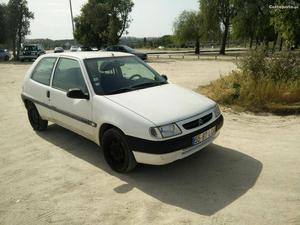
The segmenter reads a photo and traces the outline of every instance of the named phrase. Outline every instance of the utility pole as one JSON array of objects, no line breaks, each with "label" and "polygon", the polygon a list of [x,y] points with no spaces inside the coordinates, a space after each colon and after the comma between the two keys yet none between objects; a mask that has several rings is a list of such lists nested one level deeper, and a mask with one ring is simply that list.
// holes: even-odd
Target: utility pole
[{"label": "utility pole", "polygon": [[71,0],[69,0],[70,7],[71,17],[72,27],[73,33],[73,37],[75,41],[74,33],[75,31],[74,24],[74,20],[73,15],[72,4]]}]

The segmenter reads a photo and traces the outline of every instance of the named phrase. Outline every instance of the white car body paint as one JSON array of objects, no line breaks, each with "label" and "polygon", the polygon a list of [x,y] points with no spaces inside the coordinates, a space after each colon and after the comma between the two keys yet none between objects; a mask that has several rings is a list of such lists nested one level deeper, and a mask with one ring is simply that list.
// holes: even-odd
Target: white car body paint
[{"label": "white car body paint", "polygon": [[[212,123],[222,116],[221,114],[216,115],[216,103],[204,96],[170,83],[164,85],[147,88],[124,93],[111,95],[96,95],[94,91],[84,64],[84,59],[93,58],[100,58],[133,56],[129,54],[113,52],[78,52],[74,53],[45,54],[36,60],[28,71],[25,77],[22,90],[22,96],[34,101],[40,115],[43,119],[51,121],[75,132],[87,138],[100,145],[100,129],[103,124],[110,124],[118,128],[127,136],[134,137],[143,140],[157,142],[170,140],[188,135]],[[72,99],[67,97],[65,91],[59,90],[52,87],[52,81],[55,68],[58,60],[57,60],[52,73],[50,85],[44,85],[31,79],[31,74],[41,59],[48,57],[69,58],[78,61],[89,93],[90,99]],[[172,152],[159,154],[153,148],[154,154],[142,151],[144,149],[134,149],[133,153],[138,163],[142,163],[158,165],[169,163],[188,156],[198,151],[211,143],[219,135],[219,131],[213,136],[208,139],[201,144]],[[151,135],[149,131],[151,127],[165,125],[172,123],[176,123],[183,133],[179,135],[160,140]],[[208,123],[198,127],[187,130],[182,125],[198,119],[210,113],[212,117]],[[79,121],[76,117],[82,118],[88,122]],[[50,91],[50,98],[47,97],[47,91]],[[74,117],[69,117],[70,113]],[[54,107],[57,111],[53,110]]]}]

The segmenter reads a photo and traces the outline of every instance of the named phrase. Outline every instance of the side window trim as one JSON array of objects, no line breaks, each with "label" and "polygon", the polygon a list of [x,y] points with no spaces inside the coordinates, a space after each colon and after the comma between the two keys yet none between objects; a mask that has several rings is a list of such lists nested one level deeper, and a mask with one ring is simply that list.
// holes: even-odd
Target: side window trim
[{"label": "side window trim", "polygon": [[[53,57],[45,57],[40,60],[32,71],[30,75],[30,79],[33,80],[33,81],[48,87],[51,87],[51,84],[54,71],[55,71],[56,65],[58,61],[58,57],[51,56]],[[44,59],[51,59],[54,58],[56,60],[53,67],[51,72],[49,84],[48,85],[40,82],[32,78],[33,75],[37,68]]]},{"label": "side window trim", "polygon": [[80,68],[81,74],[83,79],[89,95],[91,95],[89,89],[88,85],[87,84],[86,79],[83,72],[82,66],[79,60],[75,58],[71,57],[67,57],[61,56],[60,58],[59,56],[55,64],[54,68],[52,72],[50,83],[50,87],[57,90],[67,93],[67,91],[60,88],[56,87],[53,86],[53,81],[57,67],[58,67],[60,60],[65,59],[73,60],[77,62]]},{"label": "side window trim", "polygon": [[60,59],[60,57],[57,57],[57,59],[54,65],[51,75],[49,87],[53,88],[52,87],[52,84],[54,75],[56,70],[56,68]]}]

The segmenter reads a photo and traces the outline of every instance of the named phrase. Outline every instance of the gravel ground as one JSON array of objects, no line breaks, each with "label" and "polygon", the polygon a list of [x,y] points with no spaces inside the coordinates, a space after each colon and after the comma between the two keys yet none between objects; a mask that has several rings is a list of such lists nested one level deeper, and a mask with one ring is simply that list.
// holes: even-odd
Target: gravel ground
[{"label": "gravel ground", "polygon": [[[105,163],[102,153],[95,144],[79,136],[56,125],[50,125],[46,132],[37,133],[32,130],[27,119],[26,112],[20,98],[21,84],[29,64],[0,63],[0,70],[0,197],[0,225],[25,224],[153,224],[197,224],[213,225],[236,224],[240,225],[267,224],[300,224],[300,118],[295,116],[282,117],[269,115],[260,116],[243,113],[236,114],[228,110],[224,112],[225,124],[218,139],[204,150],[183,160],[164,166],[140,166],[132,174],[122,175],[112,172]],[[157,61],[150,64],[161,73],[167,74],[172,82],[193,89],[199,85],[203,85],[234,68],[231,62],[207,61]]]}]

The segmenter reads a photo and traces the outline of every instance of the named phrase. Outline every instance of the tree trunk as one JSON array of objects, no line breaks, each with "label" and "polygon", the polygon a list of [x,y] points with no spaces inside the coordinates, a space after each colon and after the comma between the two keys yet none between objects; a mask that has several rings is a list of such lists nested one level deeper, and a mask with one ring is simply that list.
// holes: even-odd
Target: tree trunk
[{"label": "tree trunk", "polygon": [[272,53],[274,53],[276,49],[276,45],[279,38],[279,34],[278,33],[275,41],[274,41],[272,49]]},{"label": "tree trunk", "polygon": [[12,39],[12,47],[13,55],[15,62],[17,60],[16,53],[16,39],[15,35]]},{"label": "tree trunk", "polygon": [[250,38],[250,47],[249,45],[250,49],[252,49],[253,43],[253,35],[251,35]]},{"label": "tree trunk", "polygon": [[269,49],[269,42],[266,38],[264,41],[264,48],[267,53],[268,53]]},{"label": "tree trunk", "polygon": [[255,51],[257,49],[259,44],[259,40],[257,36],[256,39]]},{"label": "tree trunk", "polygon": [[195,43],[195,54],[200,54],[200,43],[199,38],[198,38]]},{"label": "tree trunk", "polygon": [[225,29],[223,34],[221,46],[219,54],[220,53],[221,55],[225,55],[225,51],[227,39],[229,28],[229,16],[228,19],[227,17],[224,25]]},{"label": "tree trunk", "polygon": [[20,26],[18,30],[17,46],[17,55],[16,53],[17,57],[17,61],[19,58],[19,56],[21,47],[22,39],[23,39],[22,36],[22,29]]},{"label": "tree trunk", "polygon": [[282,51],[283,40],[282,37],[280,38],[279,51]]}]

